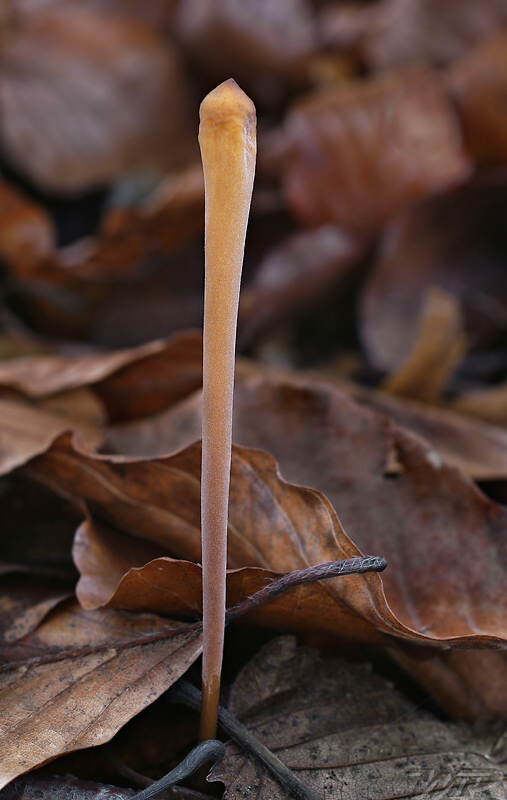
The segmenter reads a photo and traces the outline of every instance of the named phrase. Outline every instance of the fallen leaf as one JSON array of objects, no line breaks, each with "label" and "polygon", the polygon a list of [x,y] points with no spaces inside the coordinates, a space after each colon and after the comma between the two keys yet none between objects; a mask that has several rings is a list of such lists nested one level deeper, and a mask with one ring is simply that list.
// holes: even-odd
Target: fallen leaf
[{"label": "fallen leaf", "polygon": [[[496,426],[466,417],[461,411],[457,401],[453,402],[450,409],[433,407],[411,400],[392,396],[380,391],[350,383],[339,382],[339,388],[349,394],[360,404],[384,413],[395,422],[426,440],[437,453],[449,464],[458,468],[476,481],[498,480],[507,477],[507,437],[505,431]],[[109,434],[106,430],[105,439],[109,439]]]},{"label": "fallen leaf", "polygon": [[[293,639],[286,637],[271,641],[241,672],[231,689],[229,708],[258,740],[272,751],[323,800],[340,797],[383,800],[413,797],[444,796],[453,788],[476,793],[480,798],[502,798],[507,788],[506,766],[495,756],[495,739],[474,735],[470,727],[441,721],[419,709],[384,679],[374,673],[369,665],[348,663],[343,660],[319,660],[316,652],[296,647]],[[248,797],[257,800],[285,800],[292,796],[257,761],[229,742],[225,756],[212,769],[209,780],[225,782],[228,800],[243,798],[248,785]]]},{"label": "fallen leaf", "polygon": [[27,574],[23,575],[15,572],[7,576],[4,572],[1,579],[0,588],[0,650],[23,638],[35,630],[45,617],[64,600],[73,595],[73,583]]},{"label": "fallen leaf", "polygon": [[[74,601],[70,601],[47,619],[33,632],[16,644],[2,648],[3,671],[0,677],[0,705],[3,723],[3,756],[0,771],[0,786],[4,786],[15,778],[66,753],[107,742],[130,719],[151,703],[186,671],[200,653],[200,633],[194,632],[177,634],[178,623],[147,615],[135,616],[116,611],[84,612]],[[166,638],[173,629],[176,634]]]},{"label": "fallen leaf", "polygon": [[34,182],[51,191],[75,191],[110,182],[130,169],[181,164],[189,145],[185,79],[175,50],[150,27],[120,14],[104,13],[88,7],[59,4],[16,18],[16,25],[7,25],[0,69],[3,75],[0,102],[2,110],[1,139],[7,158]]},{"label": "fallen leaf", "polygon": [[428,63],[440,66],[447,64],[468,51],[471,45],[494,34],[507,25],[507,6],[504,0],[449,0],[444,4],[436,0],[382,0],[372,5],[332,3],[322,9],[319,27],[323,38],[327,45],[353,50],[369,68],[374,70],[406,64],[411,62]]},{"label": "fallen leaf", "polygon": [[15,401],[0,399],[0,475],[4,475],[24,464],[35,455],[45,451],[58,436],[65,431],[72,430],[76,432],[84,443],[93,450],[100,445],[102,438],[101,430],[95,425],[81,419],[68,416],[62,416],[27,404],[21,401]]},{"label": "fallen leaf", "polygon": [[352,237],[334,226],[329,225],[294,235],[280,247],[269,253],[259,266],[252,280],[241,293],[238,324],[240,345],[244,348],[260,332],[287,318],[304,311],[332,290],[347,282],[356,271],[366,251],[365,245],[361,240]]},{"label": "fallen leaf", "polygon": [[[139,461],[120,457],[94,456],[74,449],[68,436],[62,438],[41,459],[32,461],[26,473],[56,490],[86,502],[94,515],[113,524],[123,532],[162,547],[167,554],[196,562],[200,561],[200,486],[201,452],[200,442],[166,458]],[[320,563],[357,557],[362,555],[343,532],[328,501],[316,491],[286,484],[277,474],[274,461],[267,453],[233,448],[228,555],[230,569],[261,567],[238,572],[231,577],[230,601],[234,603],[248,596],[282,573]],[[145,569],[137,570],[147,552],[133,541],[125,542],[125,549],[111,543],[111,532],[95,531],[89,542],[84,539],[90,528],[81,528],[76,547],[77,562],[84,573],[78,592],[88,607],[111,602],[115,582],[129,565],[135,569],[121,583],[114,601],[135,609],[156,607],[167,613],[194,613],[200,609],[200,571],[196,564],[176,563],[163,559],[150,562]],[[270,625],[323,628],[328,632],[335,629],[350,637],[383,639],[376,631],[407,633],[386,607],[377,574],[340,577],[307,586],[304,609],[300,605],[301,590],[279,597],[267,611],[252,612],[250,620],[266,619]],[[111,575],[106,575],[104,558],[109,558]],[[148,558],[156,554],[151,548]],[[244,526],[248,518],[248,534]]]},{"label": "fallen leaf", "polygon": [[283,190],[288,205],[304,224],[315,226],[331,223],[364,235],[377,232],[393,214],[408,203],[459,184],[470,176],[471,165],[463,150],[457,122],[438,77],[429,71],[413,68],[373,78],[346,82],[336,88],[312,94],[300,101],[289,113],[284,124],[286,147],[283,163]]},{"label": "fallen leaf", "polygon": [[0,185],[0,252],[2,260],[21,275],[33,273],[35,268],[40,268],[52,257],[55,245],[56,234],[50,218],[46,211],[35,203],[29,200],[18,191],[1,180]]},{"label": "fallen leaf", "polygon": [[50,797],[54,800],[110,800],[126,800],[134,796],[137,790],[124,788],[81,780],[70,776],[62,777],[57,776],[35,777],[28,776],[18,779],[3,790],[0,796],[3,800],[38,800],[42,797]]},{"label": "fallen leaf", "polygon": [[296,84],[304,75],[304,62],[316,47],[315,29],[313,16],[303,0],[263,0],[251,6],[238,0],[229,0],[226,4],[216,0],[188,0],[177,8],[175,26],[178,38],[185,48],[207,73],[219,81],[234,74],[241,83],[260,95],[261,99],[269,102],[280,97],[280,81]]},{"label": "fallen leaf", "polygon": [[[507,524],[507,510],[485,498],[461,473],[446,464],[431,448],[381,415],[356,405],[332,387],[300,386],[241,370],[237,374],[235,440],[274,453],[284,477],[300,487],[278,478],[272,458],[263,452],[233,448],[229,538],[229,567],[254,566],[286,572],[310,565],[359,555],[339,524],[334,509],[362,551],[386,556],[390,567],[382,580],[388,605],[376,588],[378,576],[330,581],[322,590],[335,601],[334,611],[324,620],[311,620],[311,628],[330,627],[336,613],[336,634],[361,637],[373,635],[373,629],[413,641],[498,647],[507,635],[505,616],[499,611],[505,605],[502,531]],[[200,556],[200,446],[196,444],[165,458],[138,461],[127,457],[90,455],[73,448],[67,435],[25,467],[25,473],[66,494],[85,500],[94,514],[130,534],[163,545],[170,554],[198,562]]]},{"label": "fallen leaf", "polygon": [[[97,520],[88,520],[77,530],[73,551],[75,562],[81,574],[75,593],[85,609],[107,608],[195,617],[202,615],[202,580],[201,565],[192,562],[156,556],[157,550],[152,543],[131,537]],[[337,619],[343,615],[339,599],[325,590],[331,579],[323,585],[315,581],[299,585],[242,614],[242,622],[293,631],[306,631],[313,621],[321,632],[335,633]],[[231,609],[263,589],[274,581],[285,576],[283,572],[253,567],[227,570],[227,608]],[[364,635],[364,620],[355,624],[354,636]],[[346,612],[342,622],[345,631],[348,625]],[[368,638],[377,638],[371,630]]]},{"label": "fallen leaf", "polygon": [[[78,417],[83,415],[83,402],[88,402],[86,418],[90,419],[90,405],[93,413],[97,414],[97,396],[113,420],[141,416],[165,408],[195,390],[202,383],[202,335],[196,332],[187,332],[162,340],[149,343],[136,348],[74,356],[42,355],[14,358],[0,362],[0,386],[16,389],[30,398],[46,398],[42,405],[58,413],[65,409],[69,416],[69,406],[76,416],[75,402],[79,410]],[[69,393],[73,390],[94,385],[94,396]]]},{"label": "fallen leaf", "polygon": [[360,321],[361,337],[370,363],[384,371],[391,372],[400,366],[415,340],[420,322],[422,302],[429,288],[437,286],[459,298],[465,318],[465,327],[470,345],[476,348],[482,347],[507,326],[505,307],[507,292],[504,264],[506,256],[502,209],[507,193],[507,183],[504,175],[499,172],[479,177],[466,186],[425,200],[399,213],[388,225],[381,244],[379,259],[365,280],[360,297]]},{"label": "fallen leaf", "polygon": [[[507,164],[507,115],[501,102],[507,88],[507,35],[503,32],[498,35],[483,42],[471,51],[466,53],[453,65],[448,78],[449,86],[461,119],[465,141],[468,149],[480,163]],[[506,16],[507,22],[507,7],[504,3]]]},{"label": "fallen leaf", "polygon": [[430,288],[424,297],[420,318],[420,326],[415,340],[404,362],[382,382],[381,389],[389,394],[415,399],[430,404],[438,404],[448,380],[465,354],[467,344],[460,304],[455,296],[438,288]]},{"label": "fallen leaf", "polygon": [[507,387],[504,382],[501,385],[480,389],[466,391],[461,393],[451,401],[451,407],[456,411],[462,414],[467,414],[498,426],[507,427]]}]

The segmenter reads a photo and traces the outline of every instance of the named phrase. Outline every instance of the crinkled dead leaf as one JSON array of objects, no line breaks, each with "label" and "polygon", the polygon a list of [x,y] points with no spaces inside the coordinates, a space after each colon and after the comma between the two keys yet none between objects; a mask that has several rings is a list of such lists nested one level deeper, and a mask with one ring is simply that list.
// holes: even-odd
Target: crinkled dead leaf
[{"label": "crinkled dead leaf", "polygon": [[430,287],[437,286],[454,295],[460,300],[464,313],[466,330],[471,344],[478,346],[487,342],[507,325],[504,307],[507,296],[507,281],[504,266],[506,255],[504,231],[503,207],[507,196],[506,176],[499,172],[481,177],[465,187],[428,199],[400,213],[389,225],[385,233],[378,260],[363,285],[360,307],[361,336],[369,359],[376,367],[390,372],[399,367],[416,339],[424,297]]},{"label": "crinkled dead leaf", "polygon": [[10,266],[15,268],[17,275],[21,277],[27,274],[33,274],[35,270],[42,270],[44,266],[53,255],[56,235],[53,224],[47,212],[34,202],[29,200],[6,182],[0,181],[0,254],[3,262]]},{"label": "crinkled dead leaf", "polygon": [[453,409],[460,413],[469,415],[493,424],[498,426],[507,427],[507,387],[505,383],[485,388],[466,391],[461,393],[451,401],[451,405]]},{"label": "crinkled dead leaf", "polygon": [[0,98],[2,113],[0,131],[4,151],[13,164],[34,182],[51,191],[75,191],[110,182],[130,169],[181,163],[189,144],[186,114],[185,78],[172,45],[150,27],[120,14],[106,13],[81,5],[58,5],[18,17],[5,28],[0,68],[2,79]]},{"label": "crinkled dead leaf", "polygon": [[57,437],[65,431],[72,430],[78,434],[82,442],[93,450],[100,445],[102,438],[100,427],[86,419],[51,412],[37,407],[33,407],[22,401],[0,399],[0,440],[1,444],[0,459],[0,475],[7,474],[25,463],[38,453],[44,452]]},{"label": "crinkled dead leaf", "polygon": [[38,800],[42,797],[50,797],[54,800],[127,800],[135,795],[137,790],[118,787],[89,781],[85,781],[69,776],[64,777],[58,776],[46,776],[44,777],[26,777],[18,779],[3,790],[1,796],[2,800]]},{"label": "crinkled dead leaf", "polygon": [[335,88],[313,94],[302,100],[289,112],[285,122],[286,150],[283,167],[283,184],[285,197],[289,206],[305,224],[316,225],[332,223],[349,230],[370,233],[382,227],[392,214],[409,202],[459,184],[470,175],[471,165],[463,150],[457,122],[438,76],[428,70],[411,68],[373,78],[346,82]]},{"label": "crinkled dead leaf", "polygon": [[[400,425],[425,439],[431,446],[449,464],[458,468],[476,481],[498,480],[507,478],[507,433],[497,426],[468,418],[461,412],[472,413],[460,408],[457,401],[452,404],[452,409],[431,407],[405,398],[394,397],[383,392],[349,383],[345,384],[340,382],[339,387],[354,397],[357,402],[385,414]],[[108,441],[110,435],[107,431],[104,438]]]},{"label": "crinkled dead leaf", "polygon": [[[101,522],[88,520],[77,531],[73,551],[75,562],[81,574],[76,593],[82,606],[88,609],[103,607],[195,617],[202,614],[202,577],[200,565],[192,562],[156,556],[165,550],[144,540],[131,537]],[[313,621],[320,632],[335,633],[338,616],[342,618],[343,630],[347,629],[348,621],[333,590],[326,592],[327,580],[325,584],[313,582],[298,586],[281,594],[242,616],[244,622],[293,631],[306,631]],[[253,567],[229,570],[227,574],[227,607],[231,608],[260,591],[273,581],[283,576],[283,572]],[[365,623],[357,621],[354,636],[360,636]],[[378,588],[372,584],[369,588],[374,595]],[[370,629],[370,637],[376,637]]]},{"label": "crinkled dead leaf", "polygon": [[[139,461],[120,457],[94,456],[75,449],[69,436],[61,438],[41,459],[32,461],[26,473],[56,490],[85,501],[95,515],[112,523],[123,532],[159,545],[166,553],[199,562],[200,558],[200,492],[201,446],[197,443],[169,457]],[[231,577],[231,598],[233,602],[251,594],[274,577],[274,572],[282,573],[316,564],[361,556],[360,552],[342,530],[334,512],[325,498],[313,490],[288,484],[278,476],[275,461],[266,453],[235,447],[233,451],[228,546],[228,559],[230,568],[259,567],[263,569],[242,571]],[[339,629],[344,635],[369,639],[383,639],[377,631],[412,636],[391,614],[385,603],[378,574],[365,574],[330,580],[309,586],[306,605],[300,607],[300,590],[284,595],[271,606],[265,606],[250,616],[250,620],[264,620],[275,626],[324,628],[328,632]],[[130,608],[149,608],[150,597],[161,611],[179,614],[198,609],[200,602],[200,575],[194,564],[188,565],[161,560],[129,576],[119,589],[118,597],[125,597]],[[82,529],[77,544],[77,561],[85,573],[80,588],[80,595],[89,607],[109,602],[114,590],[114,577],[120,578],[130,556],[136,558],[129,566],[138,567],[143,562],[135,543],[129,542],[109,563],[113,579],[104,575],[104,553],[117,550],[103,534],[84,539],[88,531]],[[164,587],[165,575],[174,582],[168,592]],[[153,582],[137,593],[142,583]]]},{"label": "crinkled dead leaf", "polygon": [[[383,413],[399,425],[425,439],[438,454],[449,464],[458,468],[475,480],[500,480],[507,477],[507,433],[498,426],[472,419],[451,409],[430,406],[409,399],[396,397],[374,389],[335,379],[324,370],[312,374],[312,378],[321,384],[325,380],[351,396],[359,403]],[[202,407],[201,394],[199,391],[166,410],[147,418],[107,426],[104,430],[103,452],[142,457],[158,457],[177,450],[200,439],[202,427]],[[287,373],[288,380],[308,382],[309,374]],[[499,388],[498,413],[505,415],[505,407],[500,408],[503,396]],[[258,366],[261,372],[267,368]]]},{"label": "crinkled dead leaf", "polygon": [[430,287],[424,298],[420,318],[420,326],[413,344],[404,362],[382,382],[381,388],[387,393],[410,398],[424,402],[438,404],[448,380],[465,354],[467,343],[464,331],[464,322],[459,301],[455,296],[436,287]]},{"label": "crinkled dead leaf", "polygon": [[[292,639],[285,637],[272,641],[242,670],[231,690],[229,708],[261,743],[268,747],[323,800],[345,797],[355,800],[371,797],[380,800],[445,796],[454,789],[469,791],[482,800],[503,797],[507,788],[507,770],[495,753],[495,739],[474,735],[470,727],[441,721],[423,711],[365,664],[352,664],[342,660],[319,660],[315,651],[296,647]],[[227,799],[232,800],[246,797],[258,800],[288,800],[292,796],[259,764],[231,742],[224,758],[213,767],[210,779],[225,782]]]},{"label": "crinkled dead leaf", "polygon": [[287,318],[306,310],[330,291],[347,282],[357,269],[366,251],[364,242],[345,233],[335,226],[330,225],[318,228],[313,231],[301,232],[293,236],[278,248],[268,254],[259,266],[251,282],[246,286],[241,295],[238,321],[240,342],[243,347],[258,333]]},{"label": "crinkled dead leaf", "polygon": [[[507,511],[482,495],[473,484],[421,440],[393,424],[386,417],[359,406],[330,386],[302,386],[286,380],[268,377],[241,368],[238,372],[235,419],[235,440],[248,446],[262,447],[266,453],[235,447],[233,454],[229,540],[229,567],[255,566],[285,572],[308,565],[350,557],[358,552],[335,518],[335,509],[347,532],[363,551],[386,556],[389,567],[382,580],[388,606],[379,590],[380,580],[376,575],[328,582],[321,589],[334,603],[334,612],[325,614],[326,620],[311,619],[312,630],[324,625],[328,631],[336,614],[336,634],[363,637],[373,635],[373,630],[420,642],[499,647],[507,635],[504,559]],[[200,554],[199,530],[200,446],[196,443],[166,458],[137,460],[120,456],[95,456],[76,449],[66,436],[26,467],[26,473],[69,495],[85,500],[93,512],[125,532],[167,547],[168,554],[199,561]],[[266,454],[274,453],[285,481],[277,474],[274,460]]]},{"label": "crinkled dead leaf", "polygon": [[1,648],[0,657],[4,663],[0,679],[0,706],[3,725],[3,753],[0,771],[0,785],[4,786],[14,778],[63,754],[106,742],[130,719],[151,703],[180,677],[200,654],[200,634],[195,632],[177,634],[178,624],[150,615],[135,616],[115,611],[85,612],[72,600],[50,616],[34,631],[16,643]]},{"label": "crinkled dead leaf", "polygon": [[242,85],[248,86],[264,100],[278,99],[280,79],[293,84],[301,80],[305,60],[316,47],[314,18],[304,0],[263,0],[250,5],[239,0],[205,0],[187,0],[180,4],[176,15],[175,26],[178,37],[186,49],[208,74],[221,81],[233,74]]},{"label": "crinkled dead leaf", "polygon": [[[465,141],[468,149],[479,162],[503,164],[507,164],[507,114],[502,101],[507,89],[507,34],[501,33],[492,39],[488,39],[470,52],[466,52],[452,67],[449,77],[449,86],[457,106],[461,119]],[[507,21],[507,4],[503,3],[505,16]]]},{"label": "crinkled dead leaf", "polygon": [[66,582],[52,578],[45,578],[31,574],[25,574],[13,571],[10,575],[3,574],[0,583],[0,650],[13,644],[34,631],[46,616],[64,600],[73,595],[73,582]]},{"label": "crinkled dead leaf", "polygon": [[387,417],[352,402],[336,389],[326,384],[297,385],[283,378],[273,378],[242,368],[238,372],[235,400],[235,441],[247,447],[262,447],[276,458],[283,479],[324,492],[336,512],[346,533],[363,552],[379,553],[387,559],[389,567],[381,577],[388,604],[402,623],[433,640],[478,644],[486,630],[504,637],[507,633],[505,594],[504,551],[507,545],[507,509],[488,500],[461,472],[450,466],[424,441],[392,423]]},{"label": "crinkled dead leaf", "polygon": [[[136,348],[71,356],[59,355],[26,356],[0,361],[0,387],[14,389],[42,404],[45,409],[56,414],[99,419],[101,403],[112,420],[143,416],[167,407],[194,391],[202,382],[202,338],[199,332],[187,332],[162,340],[149,343]],[[93,385],[93,394],[88,390]]]},{"label": "crinkled dead leaf", "polygon": [[471,45],[494,34],[507,25],[507,5],[505,0],[447,0],[444,4],[438,0],[382,0],[371,5],[332,3],[324,8],[320,16],[320,31],[325,42],[329,45],[354,51],[371,70],[406,64],[411,62],[428,63],[440,66],[450,62],[467,51]]}]

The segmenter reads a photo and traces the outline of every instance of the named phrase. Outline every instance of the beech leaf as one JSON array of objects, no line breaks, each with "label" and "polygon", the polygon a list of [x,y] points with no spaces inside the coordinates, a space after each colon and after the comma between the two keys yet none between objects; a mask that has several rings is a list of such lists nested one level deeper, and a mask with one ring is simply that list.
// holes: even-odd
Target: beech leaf
[{"label": "beech leaf", "polygon": [[[507,772],[504,764],[495,757],[495,742],[474,736],[471,728],[441,721],[422,711],[364,664],[351,664],[341,660],[319,660],[315,651],[298,648],[289,636],[271,641],[241,672],[231,690],[229,708],[263,744],[272,750],[305,783],[323,800],[346,797],[350,800],[362,800],[366,797],[382,800],[414,797],[445,796],[453,787],[482,799],[503,797],[507,788]],[[214,765],[209,779],[225,783],[227,800],[245,798],[245,786],[249,787],[247,796],[253,800],[288,800],[293,797],[257,762],[230,742],[224,758]]]},{"label": "beech leaf", "polygon": [[130,719],[151,703],[180,677],[199,655],[201,635],[197,632],[178,633],[179,624],[150,615],[134,616],[124,612],[108,611],[86,612],[74,601],[70,601],[47,618],[32,632],[16,643],[4,645],[0,651],[3,669],[0,675],[0,706],[3,723],[3,753],[0,771],[0,787],[21,775],[66,753],[107,742]]}]

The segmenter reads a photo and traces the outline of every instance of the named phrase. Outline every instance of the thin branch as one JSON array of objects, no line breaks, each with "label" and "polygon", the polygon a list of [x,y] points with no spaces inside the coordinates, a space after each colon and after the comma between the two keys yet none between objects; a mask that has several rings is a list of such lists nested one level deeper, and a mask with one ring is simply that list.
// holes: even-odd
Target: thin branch
[{"label": "thin branch", "polygon": [[[310,582],[347,575],[383,571],[387,565],[386,559],[375,556],[365,556],[342,561],[330,562],[291,572],[271,582],[254,594],[226,611],[226,622],[230,623],[244,614],[257,608],[285,591]],[[0,673],[13,670],[21,667],[34,666],[87,656],[113,648],[117,650],[144,645],[186,634],[202,631],[202,620],[165,631],[160,631],[123,642],[114,643],[108,642],[102,645],[84,647],[74,651],[65,651],[18,661],[8,662],[0,665]]]},{"label": "thin branch", "polygon": [[[223,730],[250,755],[263,765],[283,787],[301,800],[323,800],[314,791],[298,778],[296,774],[289,768],[270,750],[264,745],[232,714],[221,706],[219,706],[218,715],[218,721]],[[177,703],[182,703],[199,712],[201,704],[201,693],[196,687],[181,679],[171,689],[168,695],[170,702]]]}]

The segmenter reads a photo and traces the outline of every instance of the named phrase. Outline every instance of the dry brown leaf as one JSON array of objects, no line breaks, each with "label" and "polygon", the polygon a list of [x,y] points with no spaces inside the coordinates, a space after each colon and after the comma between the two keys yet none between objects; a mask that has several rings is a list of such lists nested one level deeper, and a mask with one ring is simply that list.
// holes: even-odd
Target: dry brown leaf
[{"label": "dry brown leaf", "polygon": [[471,45],[494,34],[507,25],[507,3],[503,0],[446,0],[445,4],[438,0],[382,0],[374,4],[352,4],[332,3],[324,8],[320,16],[320,34],[326,44],[340,48],[352,49],[370,69],[379,69],[414,62],[431,63],[439,66],[450,62],[468,51]]},{"label": "dry brown leaf", "polygon": [[15,267],[19,275],[32,274],[35,269],[41,269],[53,255],[55,244],[56,234],[50,217],[42,207],[24,197],[18,190],[1,181],[0,186],[0,254],[2,259],[7,265]]},{"label": "dry brown leaf", "polygon": [[20,17],[5,29],[0,68],[2,75],[0,102],[2,113],[0,134],[5,152],[18,169],[39,185],[53,191],[74,191],[110,182],[130,169],[180,164],[188,149],[189,141],[186,114],[185,80],[175,52],[153,29],[120,14],[109,14],[78,4],[52,6]]},{"label": "dry brown leaf", "polygon": [[283,187],[287,204],[305,224],[317,225],[332,223],[362,234],[376,232],[398,210],[410,202],[461,183],[470,175],[471,165],[463,150],[457,122],[438,77],[428,70],[412,69],[390,73],[371,79],[346,82],[336,88],[314,94],[298,102],[285,121],[286,151],[283,167]]},{"label": "dry brown leaf", "polygon": [[0,679],[0,706],[3,724],[3,755],[0,770],[0,785],[4,786],[14,778],[63,754],[109,741],[119,728],[153,701],[184,673],[200,653],[200,633],[176,634],[167,639],[167,633],[178,630],[178,624],[150,615],[135,616],[115,611],[85,612],[73,600],[45,620],[36,630],[16,644],[2,648],[0,655],[5,664]]},{"label": "dry brown leaf", "polygon": [[241,295],[238,321],[240,342],[243,347],[261,331],[287,318],[305,310],[320,299],[328,292],[347,282],[356,270],[366,251],[364,242],[345,233],[334,226],[329,225],[308,232],[301,232],[293,236],[272,252],[261,262],[251,282],[246,286]]},{"label": "dry brown leaf", "polygon": [[280,78],[293,83],[301,79],[304,62],[316,46],[314,22],[312,15],[304,0],[265,0],[251,4],[236,0],[187,0],[178,7],[175,25],[179,39],[197,62],[219,82],[233,74],[241,84],[260,94],[261,99],[271,101],[278,98]]},{"label": "dry brown leaf", "polygon": [[[396,427],[387,418],[358,406],[330,387],[301,386],[240,371],[236,394],[235,440],[274,453],[284,476],[301,486],[314,486],[324,491],[352,535],[365,552],[386,555],[390,568],[382,579],[389,607],[374,588],[378,576],[327,583],[323,591],[335,600],[336,633],[363,636],[363,619],[371,633],[373,627],[411,640],[497,646],[507,634],[506,616],[499,611],[505,605],[503,558],[504,539],[497,533],[507,526],[507,510],[484,497],[461,473],[445,464],[423,441]],[[25,471],[55,489],[86,500],[94,512],[129,533],[163,545],[169,553],[198,561],[200,556],[199,529],[200,446],[195,444],[167,458],[139,461],[123,457],[92,456],[73,449],[67,436],[29,464]],[[327,500],[313,490],[295,487],[277,477],[272,459],[265,453],[235,448],[233,456],[229,540],[230,567],[255,566],[286,572],[304,566],[358,555],[341,529]],[[312,628],[332,625],[330,613],[325,621],[311,620]],[[368,582],[370,598],[365,604],[364,581]],[[355,622],[351,622],[345,609],[354,608]]]},{"label": "dry brown leaf", "polygon": [[[339,388],[351,395],[358,403],[384,413],[398,424],[422,437],[438,452],[447,463],[458,468],[476,481],[498,480],[507,478],[507,433],[498,427],[467,418],[464,414],[454,412],[461,411],[453,402],[451,409],[432,407],[413,401],[388,395],[384,393],[349,383],[339,382]],[[108,442],[110,433],[106,432],[105,437]]]},{"label": "dry brown leaf", "polygon": [[[453,65],[448,78],[450,90],[456,103],[461,119],[466,146],[476,159],[483,163],[507,164],[507,116],[503,101],[507,87],[507,34],[503,32],[493,38],[487,40],[470,52],[465,52],[462,58]],[[507,4],[503,3],[505,7],[505,14],[507,23]]]},{"label": "dry brown leaf", "polygon": [[[501,753],[495,752],[497,737],[478,737],[469,726],[446,723],[415,707],[413,701],[402,695],[367,665],[335,660],[319,660],[315,651],[295,647],[295,642],[288,637],[272,641],[242,670],[231,690],[229,708],[265,746],[269,748],[323,800],[345,797],[349,800],[410,798],[464,796],[466,792],[482,800],[503,798],[507,789],[507,776]],[[237,800],[245,797],[245,785],[252,800],[289,800],[293,795],[279,785],[262,766],[230,742],[225,757],[214,766],[210,778],[225,783],[227,798]]]},{"label": "dry brown leaf", "polygon": [[32,406],[20,401],[0,399],[0,475],[4,475],[24,464],[35,455],[45,451],[57,437],[65,431],[71,430],[77,433],[83,443],[93,450],[102,444],[102,434],[100,428],[86,419],[60,415]]},{"label": "dry brown leaf", "polygon": [[20,778],[4,789],[1,795],[2,800],[40,800],[40,798],[52,798],[52,800],[127,800],[135,795],[136,790],[123,788],[82,780],[69,776],[64,777],[56,776],[47,776],[43,777],[32,777]]},{"label": "dry brown leaf", "polygon": [[507,281],[504,267],[506,255],[503,208],[507,195],[506,175],[499,173],[482,175],[465,187],[430,198],[403,211],[391,221],[384,235],[379,258],[365,281],[360,300],[360,316],[361,336],[369,359],[373,365],[388,372],[397,369],[406,357],[420,324],[421,306],[428,288],[437,286],[457,297],[462,304],[469,343],[478,348],[507,327],[505,308],[507,297]]},{"label": "dry brown leaf", "polygon": [[465,354],[467,343],[464,331],[464,322],[459,301],[455,296],[436,287],[430,287],[425,296],[421,310],[419,330],[405,360],[396,371],[387,377],[381,384],[381,389],[389,394],[410,398],[431,404],[438,404],[448,380]]},{"label": "dry brown leaf", "polygon": [[503,384],[482,389],[470,390],[462,393],[452,400],[451,407],[459,413],[469,415],[480,419],[498,426],[507,427],[507,387],[505,383]]},{"label": "dry brown leaf", "polygon": [[[202,615],[202,577],[200,565],[192,562],[154,556],[165,550],[146,541],[128,536],[101,522],[88,520],[77,531],[73,550],[74,560],[81,574],[77,589],[77,597],[85,609],[112,608],[194,617]],[[337,619],[343,612],[336,603],[336,598],[317,583],[307,583],[285,592],[242,616],[243,622],[263,625],[271,628],[305,632],[313,620],[320,632],[335,633]],[[282,572],[254,567],[247,567],[227,572],[227,607],[231,608],[283,576]],[[354,637],[365,635],[363,620],[355,624]],[[348,623],[345,615],[342,621],[345,632]],[[375,634],[370,630],[369,636],[375,639]]]},{"label": "dry brown leaf", "polygon": [[64,600],[73,595],[73,583],[60,581],[31,574],[22,574],[14,565],[13,572],[9,575],[3,572],[0,587],[0,650],[13,644],[34,631],[46,616]]},{"label": "dry brown leaf", "polygon": [[[202,382],[202,338],[199,332],[187,332],[162,340],[149,343],[136,348],[74,356],[47,355],[27,356],[0,361],[0,386],[18,390],[29,398],[40,400],[42,407],[57,413],[65,413],[69,416],[100,419],[102,404],[112,419],[123,419],[152,413],[168,406],[195,390]],[[82,390],[93,385],[93,394]]]}]

